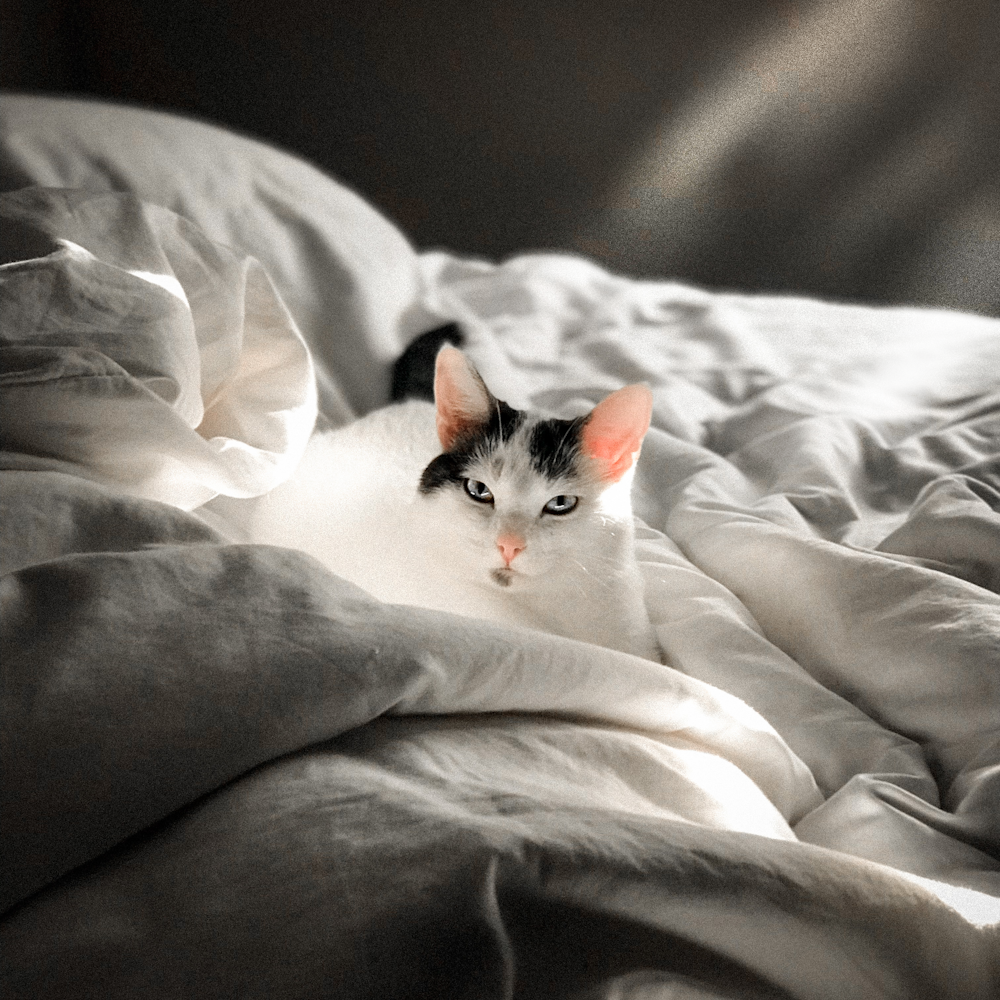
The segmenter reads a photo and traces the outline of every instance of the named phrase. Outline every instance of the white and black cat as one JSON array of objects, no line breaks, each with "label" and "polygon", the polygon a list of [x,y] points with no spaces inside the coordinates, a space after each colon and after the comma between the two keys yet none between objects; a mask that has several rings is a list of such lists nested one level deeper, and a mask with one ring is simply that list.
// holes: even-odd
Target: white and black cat
[{"label": "white and black cat", "polygon": [[387,602],[414,605],[538,629],[659,660],[657,643],[643,603],[642,579],[635,558],[630,488],[639,451],[651,418],[651,394],[645,386],[631,385],[611,394],[585,416],[570,420],[545,418],[513,409],[493,396],[463,352],[442,342],[455,337],[446,327],[417,340],[397,365],[393,396],[427,392],[433,370],[433,402],[414,398],[390,405],[338,430],[315,433],[293,478],[267,495],[250,501],[217,500],[208,506],[230,523],[241,525],[247,540],[296,548],[315,556],[331,570]]}]

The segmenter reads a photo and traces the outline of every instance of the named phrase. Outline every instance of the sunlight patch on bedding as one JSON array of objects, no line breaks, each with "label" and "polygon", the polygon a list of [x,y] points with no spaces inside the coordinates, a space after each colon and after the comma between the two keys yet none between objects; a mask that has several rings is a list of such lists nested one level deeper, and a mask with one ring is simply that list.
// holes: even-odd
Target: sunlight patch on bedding
[{"label": "sunlight patch on bedding", "polygon": [[970,923],[978,927],[1000,926],[1000,899],[976,890],[953,885],[904,871],[895,870],[897,874],[909,881],[926,889],[948,906],[959,913]]},{"label": "sunlight patch on bedding", "polygon": [[56,243],[59,244],[72,255],[85,258],[92,258],[96,259],[93,254],[80,245],[74,242],[64,238],[56,238]]},{"label": "sunlight patch on bedding", "polygon": [[[717,828],[751,833],[780,839],[795,840],[794,833],[758,786],[735,764],[715,753],[674,745],[671,760],[673,768],[696,787],[703,790],[715,803],[710,823]],[[680,742],[675,735],[670,743]]]},{"label": "sunlight patch on bedding", "polygon": [[131,269],[128,273],[138,278],[159,286],[188,305],[188,300],[183,288],[177,278],[172,275],[161,274]]},{"label": "sunlight patch on bedding", "polygon": [[[126,272],[137,278],[159,286],[188,306],[189,302],[185,292],[180,282],[174,275],[157,273],[136,269],[131,269]],[[84,247],[70,240],[58,237],[55,241],[74,257],[97,260],[96,256]]]}]

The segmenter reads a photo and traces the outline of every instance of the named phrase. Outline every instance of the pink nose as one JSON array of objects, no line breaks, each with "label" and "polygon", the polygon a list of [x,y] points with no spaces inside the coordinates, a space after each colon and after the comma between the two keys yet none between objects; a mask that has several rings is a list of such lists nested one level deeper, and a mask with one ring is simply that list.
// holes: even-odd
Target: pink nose
[{"label": "pink nose", "polygon": [[516,556],[525,549],[526,545],[524,539],[514,535],[502,535],[497,538],[497,546],[506,565],[509,566]]}]

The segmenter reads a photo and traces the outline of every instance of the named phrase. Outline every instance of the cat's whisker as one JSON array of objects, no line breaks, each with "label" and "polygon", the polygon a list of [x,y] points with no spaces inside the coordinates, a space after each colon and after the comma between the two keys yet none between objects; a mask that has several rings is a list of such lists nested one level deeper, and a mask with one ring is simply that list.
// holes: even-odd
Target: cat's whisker
[{"label": "cat's whisker", "polygon": [[[601,587],[607,588],[613,585],[614,581],[605,577],[597,576],[585,565],[580,561],[574,558],[572,562],[582,570],[584,575],[589,578],[590,582],[595,583]],[[584,590],[582,583],[578,583],[578,589]],[[605,562],[611,563],[613,560],[604,559]]]},{"label": "cat's whisker", "polygon": [[576,429],[576,421],[571,421],[567,426],[559,443],[560,450],[565,444],[570,435],[573,434]]}]

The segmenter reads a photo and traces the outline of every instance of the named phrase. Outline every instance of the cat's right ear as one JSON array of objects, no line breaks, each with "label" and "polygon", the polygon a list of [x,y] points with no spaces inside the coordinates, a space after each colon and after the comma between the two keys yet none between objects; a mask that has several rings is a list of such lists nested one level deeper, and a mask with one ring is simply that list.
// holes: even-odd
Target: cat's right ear
[{"label": "cat's right ear", "polygon": [[449,346],[443,346],[436,357],[434,390],[436,409],[436,426],[439,439],[444,451],[449,451],[457,439],[488,422],[495,405],[495,401],[479,374],[461,351]]}]

